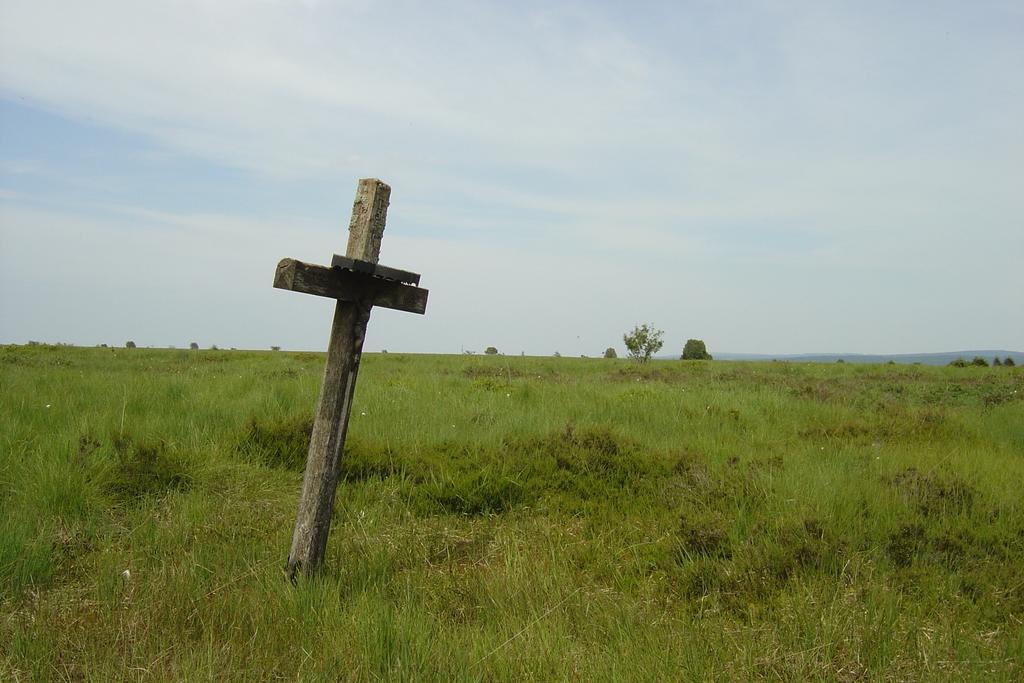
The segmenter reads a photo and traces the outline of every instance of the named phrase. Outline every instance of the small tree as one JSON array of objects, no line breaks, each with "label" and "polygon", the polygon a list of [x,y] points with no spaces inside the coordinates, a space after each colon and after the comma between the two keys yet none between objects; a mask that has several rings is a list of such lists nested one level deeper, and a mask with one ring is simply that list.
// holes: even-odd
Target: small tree
[{"label": "small tree", "polygon": [[613,359],[617,358],[617,353],[614,347],[608,347],[605,351],[603,357],[607,359]]},{"label": "small tree", "polygon": [[1003,362],[1003,365],[1007,367],[1013,367],[1015,366],[1015,362],[1013,358],[1009,356],[1007,356]]},{"label": "small tree", "polygon": [[999,357],[997,356],[996,356],[993,361],[993,366],[998,367],[998,366],[1002,366],[1003,364]]},{"label": "small tree", "polygon": [[650,324],[642,324],[634,328],[630,333],[624,334],[623,340],[631,358],[641,363],[649,361],[652,355],[662,348],[663,344],[662,338],[664,333],[662,330],[657,330]]},{"label": "small tree", "polygon": [[688,339],[684,346],[681,358],[683,360],[712,360],[712,356],[707,351],[706,346],[704,341],[696,339]]},{"label": "small tree", "polygon": [[967,367],[968,363],[962,358],[957,358],[949,363],[948,365],[954,367],[961,367],[959,368]]},{"label": "small tree", "polygon": [[560,352],[556,351],[555,351],[553,355],[553,356],[557,358],[561,357],[561,356]]},{"label": "small tree", "polygon": [[193,350],[198,350],[199,346],[197,342],[191,342],[190,345],[190,349]]},{"label": "small tree", "polygon": [[281,347],[279,346],[273,345],[275,346],[271,346],[270,349],[275,352],[280,351]]},{"label": "small tree", "polygon": [[126,342],[125,347],[128,349],[133,349],[137,348],[135,342],[130,340]]},{"label": "small tree", "polygon": [[490,355],[496,355],[499,353],[498,352],[497,348],[493,346],[490,346],[485,349],[485,354]]},{"label": "small tree", "polygon": [[971,361],[971,365],[975,366],[988,367],[988,363],[985,358],[979,356],[975,356]]}]

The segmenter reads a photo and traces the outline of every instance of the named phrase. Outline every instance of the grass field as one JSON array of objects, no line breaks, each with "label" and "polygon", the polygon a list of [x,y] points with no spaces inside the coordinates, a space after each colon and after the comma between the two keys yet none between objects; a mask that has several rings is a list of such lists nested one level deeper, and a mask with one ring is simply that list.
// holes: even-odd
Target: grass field
[{"label": "grass field", "polygon": [[283,575],[323,356],[313,353],[0,347],[0,679],[7,680],[379,680],[1021,680],[1024,673],[1024,374],[1021,369],[661,361],[639,367],[624,360],[386,355],[364,356],[324,573],[291,586]]}]

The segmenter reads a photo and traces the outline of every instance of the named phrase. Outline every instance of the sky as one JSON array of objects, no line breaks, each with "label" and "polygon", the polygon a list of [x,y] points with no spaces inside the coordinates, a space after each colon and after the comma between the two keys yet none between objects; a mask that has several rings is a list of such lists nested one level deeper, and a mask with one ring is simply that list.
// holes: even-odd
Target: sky
[{"label": "sky", "polygon": [[311,0],[91,0],[0,0],[0,343],[51,342],[149,346],[325,349],[333,310],[331,300],[272,289],[275,264],[285,256],[323,265],[343,249],[357,179],[376,176],[393,186],[380,263],[417,272],[430,292],[426,316],[375,308],[364,349],[440,353],[496,347],[507,354],[599,355],[640,322],[665,330],[663,354],[679,352],[687,338],[703,338],[709,350],[776,354],[814,352],[907,353],[967,349],[1024,349],[1024,5],[1019,2],[497,2],[334,2]]}]

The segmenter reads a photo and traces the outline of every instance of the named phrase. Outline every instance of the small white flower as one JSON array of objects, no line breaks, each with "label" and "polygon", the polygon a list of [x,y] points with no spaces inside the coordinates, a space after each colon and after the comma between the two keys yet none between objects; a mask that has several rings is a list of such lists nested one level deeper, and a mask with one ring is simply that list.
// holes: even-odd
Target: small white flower
[{"label": "small white flower", "polygon": [[121,574],[120,576],[125,580],[129,580],[131,576],[129,570],[125,569]]},{"label": "small white flower", "polygon": [[366,412],[364,411],[360,412],[361,416],[366,416]]},{"label": "small white flower", "polygon": [[51,404],[46,404],[46,406],[45,406],[47,409],[51,407]]},{"label": "small white flower", "polygon": [[511,395],[510,393],[506,393],[506,397],[510,397]]}]

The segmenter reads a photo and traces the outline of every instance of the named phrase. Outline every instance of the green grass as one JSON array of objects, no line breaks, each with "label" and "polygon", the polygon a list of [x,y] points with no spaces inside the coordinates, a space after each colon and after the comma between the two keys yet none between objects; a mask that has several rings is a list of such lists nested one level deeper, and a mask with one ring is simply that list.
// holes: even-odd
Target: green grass
[{"label": "green grass", "polygon": [[76,679],[605,680],[1021,680],[1024,668],[1024,370],[1005,368],[658,362],[639,367],[625,360],[385,355],[364,356],[324,573],[293,586],[282,578],[323,359],[315,354],[34,347],[0,348],[0,680]]}]

